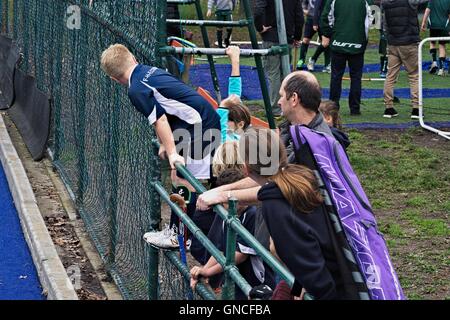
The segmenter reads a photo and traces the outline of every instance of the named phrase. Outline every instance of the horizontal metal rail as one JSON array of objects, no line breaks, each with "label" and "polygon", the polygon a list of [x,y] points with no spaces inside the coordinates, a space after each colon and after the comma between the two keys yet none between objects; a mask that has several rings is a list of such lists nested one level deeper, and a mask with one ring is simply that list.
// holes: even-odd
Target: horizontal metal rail
[{"label": "horizontal metal rail", "polygon": [[[232,221],[228,221],[228,214],[225,208],[221,205],[213,206],[217,214],[219,214],[221,218],[229,223],[229,227],[233,229],[246,243],[250,245],[265,262],[286,281],[288,285],[292,288],[295,280],[293,275],[263,246],[259,243],[251,233],[242,225],[238,219],[233,219]],[[178,171],[194,188],[199,194],[206,192],[206,188],[181,164],[177,163],[176,167]]]},{"label": "horizontal metal rail", "polygon": [[[163,200],[168,204],[173,211],[180,219],[183,223],[192,233],[208,251],[217,261],[224,269],[224,273],[227,273],[247,296],[252,288],[239,272],[236,266],[226,267],[226,259],[222,252],[216,248],[212,242],[208,238],[189,217],[189,216],[182,211],[176,204],[171,201],[169,195],[162,185],[158,182],[154,182],[153,186],[160,195]],[[222,207],[226,217],[224,220],[227,221],[228,214],[226,210]],[[235,220],[240,224],[239,220],[235,218]],[[236,221],[232,222],[236,223]]]},{"label": "horizontal metal rail", "polygon": [[[226,56],[226,49],[218,48],[190,48],[178,47],[164,46],[159,49],[161,54],[171,55],[176,54],[206,55],[221,56]],[[278,55],[283,53],[286,49],[281,46],[274,46],[269,49],[241,49],[240,55],[249,57],[253,56],[257,56]]]},{"label": "horizontal metal rail", "polygon": [[171,4],[186,5],[195,4],[196,0],[167,0],[167,4]]},{"label": "horizontal metal rail", "polygon": [[209,20],[197,20],[177,19],[167,19],[166,22],[168,24],[172,24],[190,26],[203,26],[224,27],[244,27],[249,25],[249,24],[248,20],[231,21]]}]

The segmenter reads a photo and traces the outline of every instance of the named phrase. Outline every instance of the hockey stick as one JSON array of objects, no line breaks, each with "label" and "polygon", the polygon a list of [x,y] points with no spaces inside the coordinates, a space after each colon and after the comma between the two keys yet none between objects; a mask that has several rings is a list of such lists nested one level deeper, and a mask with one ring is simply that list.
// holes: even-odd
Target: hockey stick
[{"label": "hockey stick", "polygon": [[[363,78],[360,80],[365,81],[384,81],[387,79],[383,78]],[[351,78],[349,77],[344,77],[341,79],[346,80],[351,80]]]},{"label": "hockey stick", "polygon": [[[188,266],[187,262],[186,253],[186,245],[185,241],[187,241],[187,230],[180,218],[179,222],[178,239],[180,254],[180,258],[182,262],[185,266]],[[180,195],[176,193],[170,195],[170,201],[176,204],[182,209],[183,213],[187,214],[187,207],[185,199]],[[189,300],[193,300],[193,294],[190,288],[189,288],[187,293],[188,297]]]}]

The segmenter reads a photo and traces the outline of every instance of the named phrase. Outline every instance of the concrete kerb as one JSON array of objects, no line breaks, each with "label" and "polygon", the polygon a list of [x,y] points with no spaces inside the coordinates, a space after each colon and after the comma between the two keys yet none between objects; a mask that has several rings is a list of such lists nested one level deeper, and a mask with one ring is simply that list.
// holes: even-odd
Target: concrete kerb
[{"label": "concrete kerb", "polygon": [[24,168],[13,145],[8,133],[6,127],[2,114],[0,112],[0,160],[3,166],[13,198],[21,223],[23,231],[31,253],[42,285],[47,294],[48,300],[79,300],[75,290],[59,257],[41,214]]},{"label": "concrete kerb", "polygon": [[82,220],[77,218],[76,211],[72,199],[60,178],[53,170],[52,163],[47,159],[43,159],[48,174],[57,191],[61,203],[69,218],[71,223],[84,251],[90,262],[109,301],[110,300],[123,300],[121,293],[113,282],[106,281],[107,275],[103,267],[104,265],[98,252],[89,237]]}]

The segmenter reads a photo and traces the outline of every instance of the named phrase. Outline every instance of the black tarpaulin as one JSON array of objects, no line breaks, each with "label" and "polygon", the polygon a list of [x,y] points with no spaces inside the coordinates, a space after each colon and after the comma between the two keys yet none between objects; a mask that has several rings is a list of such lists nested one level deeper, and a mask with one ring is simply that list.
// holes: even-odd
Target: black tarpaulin
[{"label": "black tarpaulin", "polygon": [[0,110],[4,110],[9,108],[12,104],[14,99],[14,89],[13,84],[15,67],[19,58],[19,50],[15,43],[11,39],[7,37],[2,35],[0,38]]},{"label": "black tarpaulin", "polygon": [[14,78],[15,98],[14,105],[7,111],[17,127],[24,141],[34,160],[38,161],[42,159],[44,155],[49,135],[50,121],[50,107],[48,97],[43,93],[37,89],[35,78],[27,75],[17,69]]}]

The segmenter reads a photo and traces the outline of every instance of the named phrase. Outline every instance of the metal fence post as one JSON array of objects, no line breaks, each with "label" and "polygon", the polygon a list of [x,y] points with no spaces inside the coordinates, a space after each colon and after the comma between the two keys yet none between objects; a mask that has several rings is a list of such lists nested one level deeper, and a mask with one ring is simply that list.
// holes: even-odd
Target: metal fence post
[{"label": "metal fence post", "polygon": [[158,300],[159,274],[159,250],[149,245],[147,250],[148,256],[149,265],[148,270],[148,300]]},{"label": "metal fence post", "polygon": [[[235,260],[236,242],[237,234],[235,230],[231,226],[231,222],[236,219],[237,213],[237,204],[238,202],[236,198],[229,199],[228,219],[227,224],[228,225],[227,230],[226,255],[226,259],[225,270],[226,270],[235,266]],[[235,296],[235,284],[228,272],[225,272],[225,279],[222,296],[222,300],[234,300]]]},{"label": "metal fence post", "polygon": [[[275,0],[275,7],[277,23],[278,36],[279,40],[279,45],[283,47],[288,47],[287,37],[285,24],[284,11],[282,3],[282,0]],[[282,80],[290,73],[289,50],[288,50],[281,56],[282,76]]]},{"label": "metal fence post", "polygon": [[71,30],[73,43],[72,44],[74,49],[75,65],[72,67],[76,69],[75,73],[77,77],[78,85],[76,89],[76,96],[79,101],[78,106],[78,113],[79,125],[76,136],[78,140],[77,143],[78,172],[77,193],[77,203],[78,207],[83,208],[84,206],[84,197],[87,185],[87,169],[85,153],[85,146],[86,126],[88,119],[86,119],[86,96],[85,98],[86,90],[86,68],[79,68],[78,65],[83,65],[81,61],[85,58],[81,55],[82,45],[88,38],[87,28],[83,28],[80,30]]},{"label": "metal fence post", "polygon": [[[267,118],[269,125],[271,129],[275,129],[276,126],[272,110],[272,104],[270,98],[263,66],[262,60],[260,56],[255,56],[255,62],[257,69],[259,79],[266,113]],[[250,38],[252,45],[252,49],[258,49],[259,47],[252,14],[252,11],[248,0],[243,0],[243,4],[246,17],[249,23],[248,27],[249,31]]]}]

